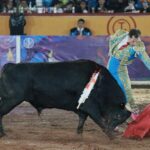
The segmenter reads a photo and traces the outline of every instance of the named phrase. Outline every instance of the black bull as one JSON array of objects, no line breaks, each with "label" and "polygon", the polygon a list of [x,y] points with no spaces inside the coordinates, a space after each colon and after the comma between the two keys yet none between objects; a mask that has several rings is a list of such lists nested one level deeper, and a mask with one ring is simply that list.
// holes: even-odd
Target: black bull
[{"label": "black bull", "polygon": [[[130,112],[124,107],[126,102],[125,96],[115,80],[106,68],[91,61],[87,60],[78,60],[80,61],[65,62],[55,63],[49,64],[51,63],[28,63],[12,64],[10,63],[5,65],[2,70],[0,80],[0,136],[4,136],[4,132],[2,124],[2,118],[5,114],[9,113],[12,109],[24,101],[29,102],[39,113],[45,108],[55,108],[73,111],[79,115],[79,122],[77,130],[78,133],[82,133],[85,120],[89,116],[102,128],[105,133],[109,135],[113,130],[116,126],[122,123],[130,116]],[[81,95],[83,90],[90,79],[93,73],[98,70],[101,71],[99,75],[93,90],[88,98],[85,103],[81,105],[79,109],[77,109],[78,101]]]}]

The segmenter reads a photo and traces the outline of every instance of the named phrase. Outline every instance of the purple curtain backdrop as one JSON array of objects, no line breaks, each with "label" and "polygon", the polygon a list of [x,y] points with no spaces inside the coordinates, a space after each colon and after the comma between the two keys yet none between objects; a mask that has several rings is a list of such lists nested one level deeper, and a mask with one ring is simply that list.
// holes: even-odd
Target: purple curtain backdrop
[{"label": "purple curtain backdrop", "polygon": [[[52,55],[50,62],[61,61],[65,61],[81,59],[89,59],[95,61],[100,64],[102,64],[105,66],[107,65],[108,57],[108,36],[98,36],[92,37],[94,36],[88,37],[79,37],[59,36],[22,36],[21,39],[21,61],[24,62],[45,62],[49,61],[47,52],[49,51],[53,52]],[[133,64],[129,65],[129,74],[132,80],[150,80],[150,72],[143,64],[141,61],[137,59]],[[142,39],[144,42],[148,53],[150,54],[150,37],[143,37]]]},{"label": "purple curtain backdrop", "polygon": [[1,69],[3,65],[9,62],[16,62],[16,36],[0,36],[0,67]]}]

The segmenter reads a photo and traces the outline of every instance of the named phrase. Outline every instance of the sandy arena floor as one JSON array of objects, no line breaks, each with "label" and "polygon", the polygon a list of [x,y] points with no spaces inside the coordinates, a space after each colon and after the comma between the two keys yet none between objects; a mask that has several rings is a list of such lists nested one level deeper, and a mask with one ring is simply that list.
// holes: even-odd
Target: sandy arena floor
[{"label": "sandy arena floor", "polygon": [[[114,140],[109,140],[108,138],[101,130],[92,120],[88,119],[85,124],[84,131],[82,136],[76,134],[76,129],[78,122],[78,116],[73,113],[74,112],[69,112],[61,110],[51,109],[44,110],[40,119],[37,114],[34,108],[27,103],[23,103],[17,107],[6,116],[4,117],[3,122],[7,136],[0,139],[0,150],[150,150],[150,138],[146,138],[140,141],[138,140],[124,139],[121,135],[117,136]],[[142,109],[146,104],[150,103],[150,89],[133,89],[136,101]]]}]

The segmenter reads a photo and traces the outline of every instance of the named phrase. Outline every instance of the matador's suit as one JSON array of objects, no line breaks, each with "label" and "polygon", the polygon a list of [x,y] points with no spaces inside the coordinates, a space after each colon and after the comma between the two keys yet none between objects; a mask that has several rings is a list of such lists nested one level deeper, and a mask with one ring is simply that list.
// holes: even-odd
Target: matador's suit
[{"label": "matador's suit", "polygon": [[114,35],[110,36],[109,47],[109,52],[110,56],[108,64],[108,69],[117,81],[120,86],[124,92],[126,96],[128,104],[129,105],[131,106],[131,110],[134,106],[134,101],[132,93],[130,80],[128,74],[127,65],[131,63],[137,57],[144,63],[146,67],[150,70],[150,59],[147,53],[146,53],[144,44],[142,41],[138,41],[136,45],[134,47],[128,44],[128,32],[120,29]]}]

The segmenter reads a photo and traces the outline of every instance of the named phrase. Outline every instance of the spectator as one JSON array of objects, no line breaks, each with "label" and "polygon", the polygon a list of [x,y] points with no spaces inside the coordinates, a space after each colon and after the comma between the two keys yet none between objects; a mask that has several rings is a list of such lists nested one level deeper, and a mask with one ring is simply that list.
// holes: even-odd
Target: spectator
[{"label": "spectator", "polygon": [[43,0],[43,6],[46,7],[50,7],[52,5],[53,1],[54,0]]},{"label": "spectator", "polygon": [[79,4],[79,5],[76,6],[75,11],[77,13],[88,13],[88,10],[87,5],[85,1],[81,1]]},{"label": "spectator", "polygon": [[4,6],[3,2],[0,2],[0,13],[3,12]]},{"label": "spectator", "polygon": [[27,2],[26,0],[22,0],[19,5],[19,12],[22,13],[23,13],[28,11],[28,7]]},{"label": "spectator", "polygon": [[141,12],[150,12],[150,6],[147,0],[143,0],[142,4],[143,8],[143,11]]},{"label": "spectator", "polygon": [[60,1],[62,0],[54,0],[52,4],[52,6],[62,5],[61,6],[64,4]]},{"label": "spectator", "polygon": [[126,6],[124,10],[126,12],[132,12],[136,10],[134,6],[135,1],[134,3],[134,1],[129,1],[127,8]]},{"label": "spectator", "polygon": [[55,0],[54,2],[53,0],[54,13],[63,13],[63,4],[61,0]]},{"label": "spectator", "polygon": [[70,35],[73,36],[88,36],[92,35],[92,33],[90,29],[86,27],[85,26],[85,20],[83,19],[79,19],[77,22],[77,27],[72,28],[70,31]]},{"label": "spectator", "polygon": [[26,21],[23,14],[19,13],[13,13],[10,17],[9,21],[10,35],[24,35],[24,27],[26,23]]},{"label": "spectator", "polygon": [[[71,1],[67,3],[64,8],[64,12],[67,13],[75,13],[75,7],[73,2]],[[73,11],[73,9],[74,9],[74,10]]]},{"label": "spectator", "polygon": [[30,2],[32,7],[36,6],[36,0],[26,0],[29,7],[30,4]]},{"label": "spectator", "polygon": [[135,2],[135,6],[134,4],[136,10],[142,11],[143,9],[142,1],[140,0],[136,0]]},{"label": "spectator", "polygon": [[150,12],[150,5],[148,5],[148,9],[147,7],[146,12]]},{"label": "spectator", "polygon": [[61,0],[61,1],[64,6],[68,3],[72,1],[68,0]]},{"label": "spectator", "polygon": [[95,13],[97,6],[97,0],[88,0],[88,12],[90,12]]},{"label": "spectator", "polygon": [[106,12],[107,11],[106,0],[98,0],[98,4],[96,10],[96,12]]},{"label": "spectator", "polygon": [[109,0],[109,3],[108,10],[113,10],[115,12],[124,12],[125,7],[129,6],[128,5],[128,0]]},{"label": "spectator", "polygon": [[13,5],[14,7],[13,2],[12,0],[8,0],[6,4],[6,11],[9,12],[13,10]]}]

